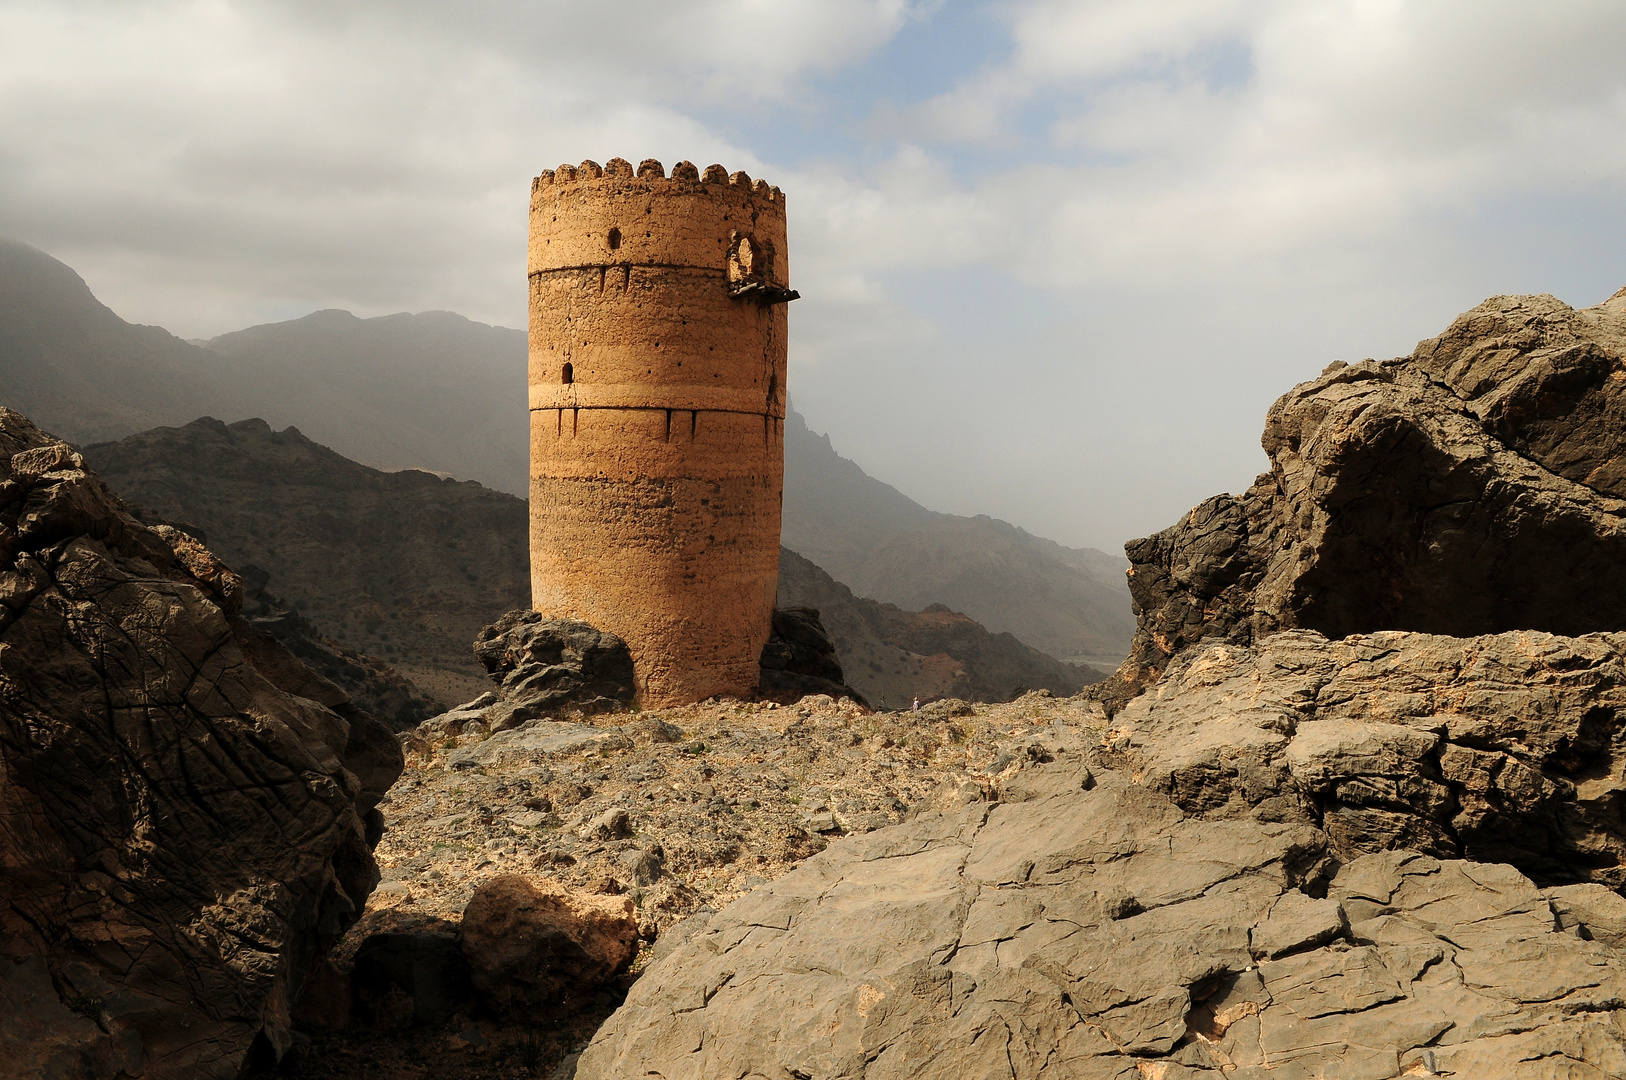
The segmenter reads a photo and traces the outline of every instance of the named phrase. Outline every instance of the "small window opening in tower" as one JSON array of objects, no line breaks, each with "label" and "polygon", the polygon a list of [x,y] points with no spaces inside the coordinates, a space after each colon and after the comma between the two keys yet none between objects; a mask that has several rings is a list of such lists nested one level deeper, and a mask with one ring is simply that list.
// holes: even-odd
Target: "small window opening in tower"
[{"label": "small window opening in tower", "polygon": [[561,379],[562,384],[569,384],[573,383],[573,365],[567,362],[563,365]]},{"label": "small window opening in tower", "polygon": [[611,250],[617,250],[620,246],[622,237],[619,228],[611,228],[608,233],[607,237],[608,245]]}]

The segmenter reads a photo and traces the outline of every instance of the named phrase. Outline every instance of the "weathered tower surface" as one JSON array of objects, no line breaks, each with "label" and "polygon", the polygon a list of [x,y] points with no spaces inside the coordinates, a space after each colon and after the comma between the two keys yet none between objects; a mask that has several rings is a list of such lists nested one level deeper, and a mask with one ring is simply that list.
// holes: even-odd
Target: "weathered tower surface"
[{"label": "weathered tower surface", "polygon": [[624,638],[632,651],[641,703],[654,706],[694,702],[713,695],[745,696],[758,684],[760,655],[770,632],[776,589],[783,475],[788,282],[784,196],[764,181],[681,162],[667,178],[660,162],[612,160],[602,169],[592,161],[545,172],[533,182],[528,267],[530,292],[531,558],[534,608],[546,614],[575,617]]}]

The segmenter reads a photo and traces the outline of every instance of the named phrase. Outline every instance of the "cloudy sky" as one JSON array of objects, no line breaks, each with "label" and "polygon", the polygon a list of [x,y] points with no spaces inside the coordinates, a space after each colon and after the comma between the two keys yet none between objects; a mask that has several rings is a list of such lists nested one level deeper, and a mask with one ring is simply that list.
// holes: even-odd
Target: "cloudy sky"
[{"label": "cloudy sky", "polygon": [[250,0],[0,0],[0,231],[65,259],[121,315],[193,338],[339,306],[364,315],[447,308],[493,324],[524,326],[524,217],[530,177],[545,166],[616,156],[741,167],[786,189],[792,226],[792,402],[847,455],[934,509],[1000,516],[1064,543],[1107,548],[1169,524],[1207,494],[1244,488],[1265,464],[1257,438],[1270,401],[1332,360],[1401,354],[1489,294],[1545,291],[1583,307],[1626,284],[1626,8],[1619,0],[1279,0],[598,0],[594,2]]}]

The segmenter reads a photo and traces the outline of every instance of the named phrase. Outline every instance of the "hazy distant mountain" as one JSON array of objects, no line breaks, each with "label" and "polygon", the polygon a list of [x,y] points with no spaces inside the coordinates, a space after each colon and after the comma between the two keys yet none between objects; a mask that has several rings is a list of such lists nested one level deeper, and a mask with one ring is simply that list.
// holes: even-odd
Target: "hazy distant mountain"
[{"label": "hazy distant mountain", "polygon": [[293,321],[252,327],[198,344],[180,340],[162,329],[128,324],[96,299],[72,269],[31,246],[0,240],[0,401],[30,415],[43,427],[81,445],[118,438],[159,425],[182,425],[204,414],[233,420],[256,415],[276,427],[292,425],[352,459],[383,470],[415,468],[454,476],[523,495],[527,489],[526,332],[489,326],[448,312],[432,312],[359,319],[344,311],[321,311]]},{"label": "hazy distant mountain", "polygon": [[[203,414],[230,420],[261,416],[274,428],[296,425],[305,435],[347,457],[378,469],[418,468],[524,495],[528,470],[524,332],[479,324],[445,312],[364,319],[335,310],[223,335],[198,346],[153,327],[131,326],[98,302],[71,268],[28,246],[0,241],[0,401],[26,412],[47,428],[81,444],[114,439],[158,425],[182,425]],[[783,542],[862,595],[917,611],[940,603],[1060,658],[1112,667],[1125,655],[1134,626],[1120,557],[1088,549],[1068,549],[989,517],[962,518],[928,510],[841,456],[793,411],[787,423]]]},{"label": "hazy distant mountain", "polygon": [[524,331],[485,325],[445,311],[361,319],[345,311],[327,310],[286,322],[263,325],[213,338],[206,345],[255,404],[231,414],[264,417],[272,426],[297,425],[306,435],[361,463],[382,469],[414,468],[443,473],[523,496],[528,490],[527,336]]},{"label": "hazy distant mountain", "polygon": [[42,428],[81,444],[126,435],[158,424],[181,422],[218,408],[228,393],[211,354],[158,328],[128,324],[94,298],[86,283],[68,266],[27,245],[0,239],[0,402],[27,414]]},{"label": "hazy distant mountain", "polygon": [[1125,656],[1135,625],[1124,573],[1127,561],[1094,549],[1070,549],[988,516],[964,517],[929,511],[836,453],[827,436],[813,434],[793,411],[786,427],[786,474],[782,543],[816,563],[857,594],[918,611],[938,603],[972,617],[994,632],[1006,631],[1055,657],[1112,668]]}]

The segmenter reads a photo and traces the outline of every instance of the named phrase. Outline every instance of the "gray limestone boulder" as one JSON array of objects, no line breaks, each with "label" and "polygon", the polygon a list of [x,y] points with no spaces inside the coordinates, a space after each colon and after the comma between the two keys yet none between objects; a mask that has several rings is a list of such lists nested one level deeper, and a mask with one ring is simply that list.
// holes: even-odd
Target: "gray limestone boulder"
[{"label": "gray limestone boulder", "polygon": [[975,805],[843,841],[723,910],[650,967],[575,1066],[577,1080],[646,1075],[681,1080],[731,1076],[838,1080],[1016,1078],[1270,1077],[1448,1075],[1483,1077],[1615,1076],[1626,1066],[1626,957],[1613,945],[1562,928],[1547,897],[1514,868],[1387,851],[1340,864],[1329,857],[1326,834],[1306,824],[1193,818],[1163,795],[1109,771],[1086,790],[1075,767],[1059,762],[1027,770],[1013,802]]}]

